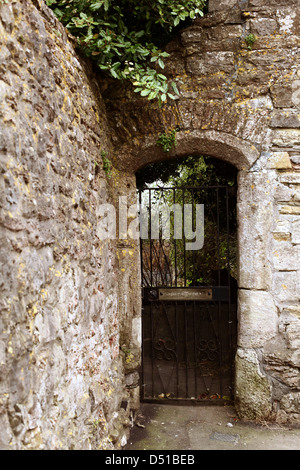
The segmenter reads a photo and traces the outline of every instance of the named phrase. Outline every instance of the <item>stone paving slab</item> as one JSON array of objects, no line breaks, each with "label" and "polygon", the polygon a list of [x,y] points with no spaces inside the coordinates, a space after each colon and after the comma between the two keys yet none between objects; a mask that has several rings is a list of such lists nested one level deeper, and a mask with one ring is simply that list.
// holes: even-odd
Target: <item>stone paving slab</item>
[{"label": "stone paving slab", "polygon": [[237,417],[234,408],[230,406],[185,406],[142,404],[139,412],[138,417],[127,444],[124,450],[300,450],[300,429],[290,428],[264,422],[259,424],[241,422]]}]

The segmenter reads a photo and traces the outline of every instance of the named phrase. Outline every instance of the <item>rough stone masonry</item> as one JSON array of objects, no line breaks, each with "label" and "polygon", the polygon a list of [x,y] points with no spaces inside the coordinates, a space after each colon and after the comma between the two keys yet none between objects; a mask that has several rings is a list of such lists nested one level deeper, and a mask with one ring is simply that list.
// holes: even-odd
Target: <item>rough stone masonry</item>
[{"label": "rough stone masonry", "polygon": [[[89,65],[76,54],[72,40],[42,0],[12,0],[0,5],[0,138],[1,191],[0,208],[0,309],[0,447],[6,449],[119,449],[126,444],[139,399],[140,334],[141,312],[138,242],[134,240],[101,240],[99,236],[100,204],[116,204],[119,196],[127,196],[128,206],[135,202],[135,171],[150,162],[200,153],[227,160],[239,169],[238,215],[239,233],[239,345],[236,360],[236,408],[242,419],[269,419],[295,426],[300,424],[300,74],[299,66],[300,0],[210,1],[210,13],[182,32],[178,40],[168,45],[170,56],[165,73],[177,81],[181,97],[162,108],[139,97],[123,85],[97,80]],[[167,156],[156,145],[158,135],[176,128],[177,147]],[[102,164],[108,160],[113,163],[108,172]],[[255,42],[249,43],[249,34],[255,35]]]},{"label": "rough stone masonry", "polygon": [[[126,321],[126,331],[122,330],[122,307],[118,292],[124,282],[120,277],[123,260],[115,240],[100,241],[97,230],[100,203],[112,202],[110,175],[104,172],[102,158],[108,158],[112,150],[104,105],[96,83],[86,64],[80,61],[64,29],[42,1],[11,1],[0,5],[0,113],[1,117],[0,138],[1,192],[0,215],[1,224],[0,261],[1,265],[0,414],[0,440],[2,448],[23,449],[106,449],[119,448],[125,444],[139,396],[134,372],[138,359],[134,355],[140,352],[133,340],[132,324],[138,326],[134,319],[134,307],[139,316],[138,301],[132,307],[129,293],[126,307],[130,313]],[[135,295],[138,290],[131,275],[131,285]]]}]

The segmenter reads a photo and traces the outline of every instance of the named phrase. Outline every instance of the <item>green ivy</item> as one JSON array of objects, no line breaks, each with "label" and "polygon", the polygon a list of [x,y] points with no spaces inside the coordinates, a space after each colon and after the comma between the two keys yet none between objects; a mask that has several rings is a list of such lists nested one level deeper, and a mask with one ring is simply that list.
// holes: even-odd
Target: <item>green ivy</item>
[{"label": "green ivy", "polygon": [[103,169],[105,173],[108,178],[111,178],[112,174],[111,173],[111,162],[109,158],[107,158],[107,152],[102,151],[101,154],[103,166]]},{"label": "green ivy", "polygon": [[169,133],[170,134],[165,133],[161,134],[158,139],[157,142],[157,146],[163,147],[162,148],[164,152],[169,152],[172,148],[176,146],[177,143],[176,138],[176,128]]},{"label": "green ivy", "polygon": [[156,98],[161,103],[169,99],[175,99],[178,94],[178,90],[175,82],[169,83],[167,78],[163,73],[165,65],[164,60],[170,55],[162,49],[163,42],[170,39],[170,35],[178,25],[188,19],[192,20],[202,15],[207,0],[158,0],[154,1],[144,0],[46,0],[46,4],[52,9],[57,17],[76,38],[80,49],[85,55],[94,59],[100,69],[114,78],[121,80],[128,80],[134,85],[134,91],[151,100]]},{"label": "green ivy", "polygon": [[249,50],[252,50],[253,46],[257,39],[257,37],[253,34],[252,33],[250,34],[249,35],[245,37],[245,41]]}]

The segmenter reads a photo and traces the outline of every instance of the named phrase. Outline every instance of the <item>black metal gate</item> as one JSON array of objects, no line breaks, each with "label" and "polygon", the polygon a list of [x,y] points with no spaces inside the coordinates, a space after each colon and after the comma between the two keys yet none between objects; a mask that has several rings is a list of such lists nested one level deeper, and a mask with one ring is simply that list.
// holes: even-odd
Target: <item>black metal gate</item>
[{"label": "black metal gate", "polygon": [[143,322],[142,401],[148,401],[192,403],[196,404],[223,403],[233,399],[233,365],[236,346],[237,307],[236,260],[236,188],[216,186],[215,187],[151,188],[140,191],[141,239],[141,265],[143,293]]}]

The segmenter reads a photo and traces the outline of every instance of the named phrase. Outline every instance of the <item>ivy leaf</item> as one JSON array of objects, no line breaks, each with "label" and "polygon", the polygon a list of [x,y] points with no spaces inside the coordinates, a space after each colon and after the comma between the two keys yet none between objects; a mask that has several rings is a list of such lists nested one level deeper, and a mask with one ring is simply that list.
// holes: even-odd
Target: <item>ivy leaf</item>
[{"label": "ivy leaf", "polygon": [[177,95],[179,95],[179,91],[175,82],[172,82],[171,85],[174,91]]},{"label": "ivy leaf", "polygon": [[58,8],[55,8],[54,13],[57,17],[60,21],[64,15],[63,11]]},{"label": "ivy leaf", "polygon": [[143,96],[148,96],[149,95],[151,90],[147,89],[143,89],[141,93],[141,96],[145,97]]},{"label": "ivy leaf", "polygon": [[116,69],[111,68],[110,72],[111,74],[114,78],[118,78],[118,75],[116,71],[114,70]]},{"label": "ivy leaf", "polygon": [[91,10],[95,11],[100,9],[103,5],[103,0],[102,2],[98,2],[93,4],[90,6]]},{"label": "ivy leaf", "polygon": [[158,61],[159,66],[160,66],[163,70],[165,66],[163,61],[161,61],[163,60],[159,58]]},{"label": "ivy leaf", "polygon": [[151,100],[156,98],[158,93],[157,89],[156,91],[153,91],[149,94],[148,99]]}]

